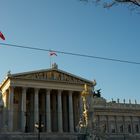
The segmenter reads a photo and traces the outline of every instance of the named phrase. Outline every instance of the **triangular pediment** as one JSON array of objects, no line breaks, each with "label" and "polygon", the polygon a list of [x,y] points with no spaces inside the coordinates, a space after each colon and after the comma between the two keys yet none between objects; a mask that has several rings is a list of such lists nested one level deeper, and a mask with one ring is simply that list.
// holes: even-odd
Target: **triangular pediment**
[{"label": "triangular pediment", "polygon": [[92,82],[83,78],[80,77],[66,72],[58,69],[48,69],[46,70],[42,70],[29,72],[17,74],[12,74],[11,77],[21,79],[26,79],[37,80],[52,81],[66,82],[73,83],[80,83],[82,84],[87,83],[92,84]]}]

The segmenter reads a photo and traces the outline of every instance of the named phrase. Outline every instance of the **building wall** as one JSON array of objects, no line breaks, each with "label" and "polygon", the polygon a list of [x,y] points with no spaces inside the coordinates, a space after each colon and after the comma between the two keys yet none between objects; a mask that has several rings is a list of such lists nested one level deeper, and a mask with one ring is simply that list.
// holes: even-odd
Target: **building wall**
[{"label": "building wall", "polygon": [[[0,139],[15,139],[14,135],[16,134],[17,139],[24,139],[28,138],[32,139],[37,138],[37,131],[35,127],[35,123],[39,122],[39,118],[41,118],[41,122],[44,126],[41,130],[41,134],[43,139],[47,138],[51,140],[58,139],[71,139],[76,140],[80,134],[79,140],[85,139],[85,135],[83,135],[77,131],[77,125],[79,125],[79,121],[83,106],[81,103],[81,93],[84,89],[83,85],[87,82],[88,88],[90,94],[93,87],[94,86],[92,82],[86,81],[84,79],[80,79],[69,74],[61,71],[52,69],[51,71],[41,71],[41,72],[11,75],[3,82],[1,88],[2,92],[2,96],[4,103],[3,109],[0,109],[0,124],[3,130],[0,129]],[[103,98],[90,95],[87,102],[88,102],[89,120],[90,131],[94,139],[123,140],[131,140],[140,139],[140,106],[135,101],[135,104],[127,103],[112,102],[108,102]],[[24,132],[29,132],[25,136]]]},{"label": "building wall", "polygon": [[95,135],[99,135],[99,137],[106,137],[109,139],[114,139],[116,138],[117,140],[126,139],[134,139],[139,138],[140,140],[140,105],[136,104],[126,103],[117,103],[113,101],[114,102],[105,102],[107,101],[103,98],[95,97],[94,98],[92,101],[92,111],[94,115],[93,120],[93,126],[92,128],[95,134]]}]

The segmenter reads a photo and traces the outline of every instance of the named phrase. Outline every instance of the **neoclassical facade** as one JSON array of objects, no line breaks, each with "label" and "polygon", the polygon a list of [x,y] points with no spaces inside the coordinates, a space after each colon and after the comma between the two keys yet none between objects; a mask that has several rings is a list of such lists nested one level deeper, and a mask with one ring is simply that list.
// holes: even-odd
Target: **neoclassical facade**
[{"label": "neoclassical facade", "polygon": [[123,103],[121,103],[120,104],[119,99],[116,101],[112,101],[108,102],[102,97],[98,97],[94,96],[90,110],[92,112],[94,112],[94,115],[92,123],[92,129],[95,136],[101,138],[109,140],[139,140],[140,138],[140,104],[137,104],[137,102],[133,103],[129,100],[129,103],[127,103],[126,104],[125,99]]},{"label": "neoclassical facade", "polygon": [[[40,131],[41,133],[41,138],[45,139],[54,140],[86,140],[84,139],[93,140],[140,140],[140,105],[135,100],[135,104],[132,104],[130,100],[129,103],[120,103],[118,99],[118,101],[114,101],[108,102],[102,97],[98,94],[96,94],[94,87],[97,83],[94,81],[90,81],[80,77],[61,70],[60,71],[55,63],[52,67],[53,68],[47,69],[27,72],[14,74],[8,73],[7,76],[3,81],[0,86],[0,91],[2,92],[0,95],[0,139],[4,140],[8,137],[9,140],[14,140],[15,138],[24,139],[24,140],[28,139],[32,140],[37,138],[38,131],[36,127],[39,123],[41,127]],[[87,129],[83,129],[83,120],[88,124],[86,128]],[[83,95],[86,95],[86,98],[83,98]],[[84,119],[83,115],[87,116]]]},{"label": "neoclassical facade", "polygon": [[22,73],[14,74],[9,73],[1,85],[0,88],[2,92],[2,98],[4,103],[4,107],[3,116],[2,126],[5,131],[12,132],[36,132],[35,124],[38,124],[40,120],[42,125],[41,132],[53,133],[53,132],[57,133],[58,132],[63,133],[67,132],[68,133],[74,133],[78,124],[80,116],[81,93],[86,83],[90,91],[93,86],[93,82],[74,75],[61,70],[57,68],[57,65],[53,65],[53,67],[49,69],[34,71]]}]

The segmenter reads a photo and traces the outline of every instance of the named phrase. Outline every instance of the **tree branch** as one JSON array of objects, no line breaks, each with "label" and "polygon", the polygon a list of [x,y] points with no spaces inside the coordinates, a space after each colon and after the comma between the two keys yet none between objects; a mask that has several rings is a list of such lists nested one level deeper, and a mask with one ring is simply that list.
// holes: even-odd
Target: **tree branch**
[{"label": "tree branch", "polygon": [[107,8],[114,6],[116,4],[122,4],[120,3],[132,5],[138,8],[139,6],[140,8],[140,0],[113,0],[109,2],[107,1],[109,0],[79,0],[81,1],[90,2],[91,1],[97,3],[103,3],[104,7]]},{"label": "tree branch", "polygon": [[140,0],[115,0],[116,2],[121,3],[131,3],[135,5],[140,7]]}]

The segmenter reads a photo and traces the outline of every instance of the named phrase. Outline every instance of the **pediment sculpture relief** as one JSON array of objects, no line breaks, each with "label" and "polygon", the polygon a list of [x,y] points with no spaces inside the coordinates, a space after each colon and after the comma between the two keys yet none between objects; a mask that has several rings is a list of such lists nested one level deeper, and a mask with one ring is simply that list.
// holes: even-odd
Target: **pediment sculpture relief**
[{"label": "pediment sculpture relief", "polygon": [[68,75],[67,74],[54,71],[49,71],[47,72],[40,72],[32,74],[29,74],[22,76],[17,77],[20,78],[30,79],[39,80],[52,80],[70,82],[79,83],[83,83],[85,82],[75,77]]}]

